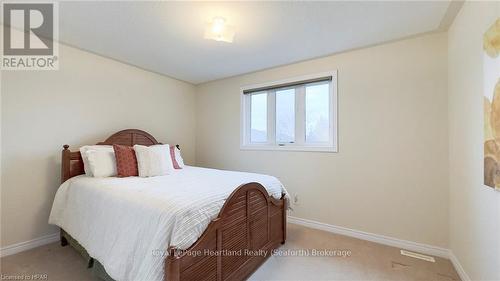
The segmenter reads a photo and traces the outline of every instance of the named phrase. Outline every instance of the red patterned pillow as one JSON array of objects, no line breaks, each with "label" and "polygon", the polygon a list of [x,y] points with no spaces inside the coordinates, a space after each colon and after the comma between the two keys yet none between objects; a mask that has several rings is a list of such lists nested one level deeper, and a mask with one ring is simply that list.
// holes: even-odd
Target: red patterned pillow
[{"label": "red patterned pillow", "polygon": [[117,172],[118,177],[138,176],[138,167],[136,155],[134,150],[132,147],[121,145],[113,145],[116,160]]},{"label": "red patterned pillow", "polygon": [[175,156],[176,155],[175,151],[176,147],[172,145],[170,145],[170,154],[172,161],[173,167],[176,169],[182,169],[178,163]]}]

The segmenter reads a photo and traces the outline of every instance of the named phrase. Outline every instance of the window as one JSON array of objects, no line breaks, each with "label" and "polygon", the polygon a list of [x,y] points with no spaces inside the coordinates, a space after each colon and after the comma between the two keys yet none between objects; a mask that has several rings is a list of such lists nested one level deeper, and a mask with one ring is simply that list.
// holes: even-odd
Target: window
[{"label": "window", "polygon": [[336,71],[330,73],[308,76],[271,83],[250,86],[242,88],[241,147],[243,149],[286,150],[319,151],[337,152],[337,122]]}]

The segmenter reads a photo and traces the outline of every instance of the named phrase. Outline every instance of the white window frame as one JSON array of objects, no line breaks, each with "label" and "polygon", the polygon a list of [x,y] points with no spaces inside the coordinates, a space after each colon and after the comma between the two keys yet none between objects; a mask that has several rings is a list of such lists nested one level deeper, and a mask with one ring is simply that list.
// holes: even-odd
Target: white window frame
[{"label": "white window frame", "polygon": [[[320,73],[265,83],[243,86],[240,90],[241,103],[240,126],[240,150],[265,150],[288,151],[336,152],[338,152],[338,119],[337,74],[337,70]],[[275,124],[276,120],[275,112],[276,106],[276,99],[275,90],[269,90],[267,96],[267,108],[268,112],[267,119],[267,142],[257,143],[250,142],[250,122],[250,104],[251,94],[244,94],[244,92],[250,90],[303,81],[311,80],[327,76],[331,76],[330,95],[329,118],[330,116],[329,142],[321,143],[305,143],[305,87],[301,87],[295,92],[296,98],[300,99],[296,103],[296,117],[295,143],[276,143],[276,134]]]}]

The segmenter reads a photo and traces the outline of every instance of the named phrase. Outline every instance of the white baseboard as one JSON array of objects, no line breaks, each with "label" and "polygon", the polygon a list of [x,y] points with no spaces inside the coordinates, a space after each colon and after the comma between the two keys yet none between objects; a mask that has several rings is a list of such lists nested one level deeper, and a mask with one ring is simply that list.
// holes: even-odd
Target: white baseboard
[{"label": "white baseboard", "polygon": [[346,236],[390,246],[404,249],[429,255],[445,258],[450,260],[462,281],[472,281],[463,268],[458,259],[450,249],[443,248],[441,247],[404,240],[382,235],[370,233],[338,226],[332,225],[311,220],[304,219],[291,216],[288,216],[287,220],[291,223],[325,231]]},{"label": "white baseboard", "polygon": [[3,257],[15,254],[24,251],[41,246],[47,244],[59,241],[59,233],[56,233],[44,236],[31,240],[14,244],[4,247],[0,249],[0,257]]},{"label": "white baseboard", "polygon": [[450,259],[449,249],[431,245],[424,244],[377,234],[370,233],[366,232],[328,224],[310,220],[289,216],[288,217],[288,222],[333,233],[368,241],[412,251],[425,254]]},{"label": "white baseboard", "polygon": [[[452,263],[460,277],[464,281],[472,281],[461,265],[458,259],[451,250],[435,246],[404,240],[382,235],[370,233],[338,226],[331,225],[311,220],[288,216],[287,220],[291,223],[342,235],[386,245],[400,248],[425,254],[449,259]],[[7,246],[0,249],[0,257],[3,257],[14,254],[54,242],[59,241],[59,233],[55,233],[53,234],[44,236],[31,240]]]},{"label": "white baseboard", "polygon": [[449,254],[449,258],[462,281],[471,281],[471,279],[465,271],[460,263],[458,259],[450,249]]}]

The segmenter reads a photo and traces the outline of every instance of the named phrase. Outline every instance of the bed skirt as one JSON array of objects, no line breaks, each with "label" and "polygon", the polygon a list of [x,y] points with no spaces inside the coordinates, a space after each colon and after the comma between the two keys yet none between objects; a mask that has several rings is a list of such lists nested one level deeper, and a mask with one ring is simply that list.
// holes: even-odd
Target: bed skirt
[{"label": "bed skirt", "polygon": [[83,246],[79,244],[77,240],[75,239],[65,231],[61,229],[61,239],[64,238],[70,246],[76,250],[84,259],[86,261],[88,270],[90,270],[91,274],[105,281],[116,281],[108,275],[103,265],[97,260],[91,257]]}]

